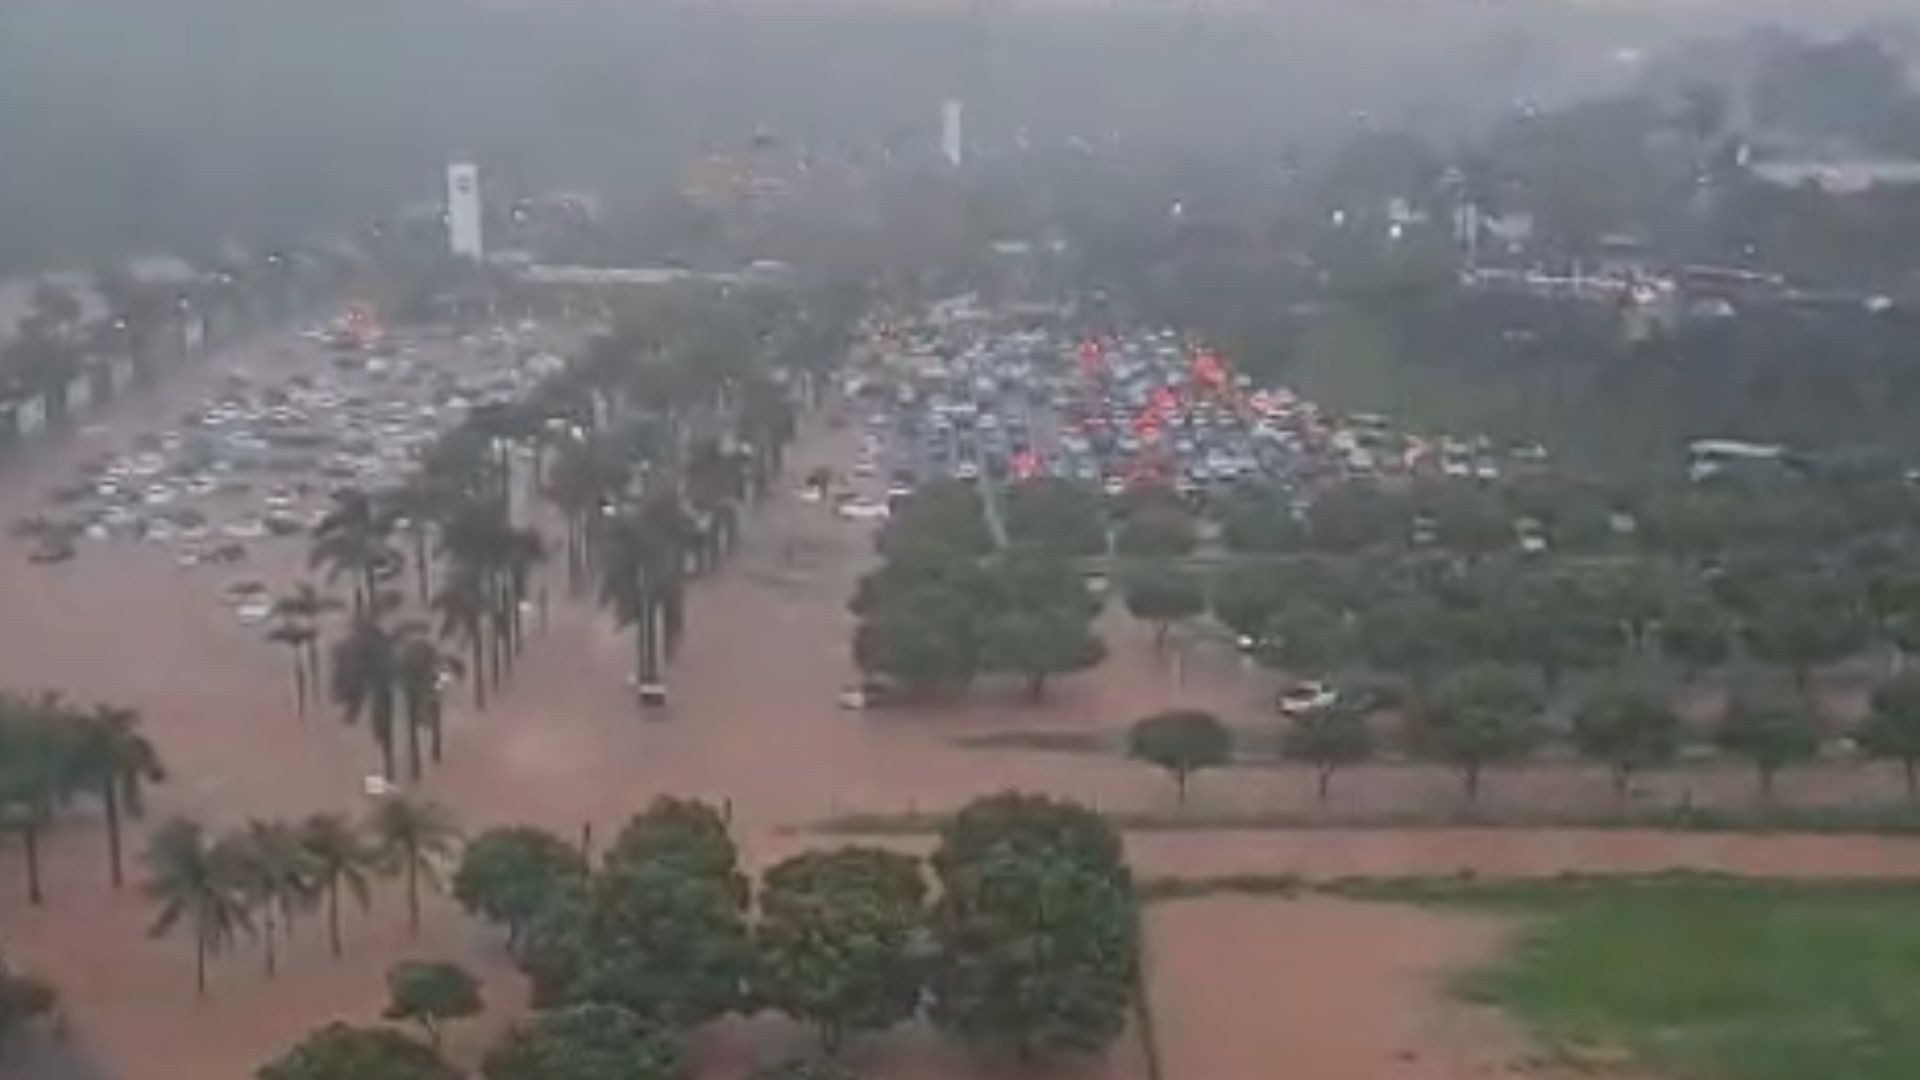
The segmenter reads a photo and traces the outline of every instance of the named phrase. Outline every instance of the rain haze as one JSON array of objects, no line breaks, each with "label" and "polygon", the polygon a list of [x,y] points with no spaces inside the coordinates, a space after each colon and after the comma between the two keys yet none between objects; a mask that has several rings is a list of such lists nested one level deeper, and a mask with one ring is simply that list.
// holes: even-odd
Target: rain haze
[{"label": "rain haze", "polygon": [[1889,0],[0,0],[0,1079],[43,1080],[1562,1080],[1909,1080],[1920,1073],[1920,787],[1920,17]]}]

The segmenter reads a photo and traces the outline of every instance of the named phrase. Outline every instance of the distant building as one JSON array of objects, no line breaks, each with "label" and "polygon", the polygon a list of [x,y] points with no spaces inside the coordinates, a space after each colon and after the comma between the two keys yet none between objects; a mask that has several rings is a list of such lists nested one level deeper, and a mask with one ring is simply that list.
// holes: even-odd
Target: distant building
[{"label": "distant building", "polygon": [[481,202],[477,167],[470,163],[453,163],[448,166],[448,229],[451,251],[454,256],[479,261],[484,259],[482,231]]},{"label": "distant building", "polygon": [[963,164],[963,106],[960,100],[948,100],[943,103],[942,116],[941,141],[942,152],[951,166],[958,168]]},{"label": "distant building", "polygon": [[1920,185],[1920,160],[1867,158],[1824,160],[1777,160],[1752,162],[1747,166],[1752,175],[1765,182],[1787,188],[1799,188],[1812,185],[1829,194],[1840,195],[1860,194],[1876,187]]}]

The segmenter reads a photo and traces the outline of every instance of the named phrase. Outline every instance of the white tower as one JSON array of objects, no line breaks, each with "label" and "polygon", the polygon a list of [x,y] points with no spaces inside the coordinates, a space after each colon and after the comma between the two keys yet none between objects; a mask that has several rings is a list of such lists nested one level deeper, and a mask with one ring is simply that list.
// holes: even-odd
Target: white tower
[{"label": "white tower", "polygon": [[963,161],[962,137],[962,101],[955,99],[951,99],[944,102],[942,113],[941,147],[944,155],[952,167],[959,168]]},{"label": "white tower", "polygon": [[451,251],[454,256],[478,261],[484,259],[479,182],[477,168],[473,163],[453,163],[448,166],[447,174],[448,190],[448,225]]}]

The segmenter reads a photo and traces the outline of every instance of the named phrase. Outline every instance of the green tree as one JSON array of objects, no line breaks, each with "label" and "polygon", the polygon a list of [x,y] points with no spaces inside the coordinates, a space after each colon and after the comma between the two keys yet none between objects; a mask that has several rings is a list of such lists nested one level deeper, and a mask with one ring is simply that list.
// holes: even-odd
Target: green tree
[{"label": "green tree", "polygon": [[584,886],[589,871],[580,851],[554,835],[532,827],[496,827],[481,833],[464,847],[459,865],[452,879],[452,894],[470,913],[506,927],[508,951],[516,951],[526,926],[558,896]]},{"label": "green tree", "polygon": [[1290,497],[1280,490],[1242,485],[1234,489],[1218,509],[1222,539],[1228,550],[1238,553],[1271,554],[1297,551],[1305,540],[1305,528],[1294,512]]},{"label": "green tree", "polygon": [[1417,713],[1415,736],[1417,745],[1426,755],[1455,769],[1461,777],[1467,800],[1477,800],[1482,774],[1486,767],[1520,757],[1536,742],[1536,719],[1542,700],[1532,680],[1511,669],[1495,666],[1476,666],[1458,671],[1441,682],[1428,702]]},{"label": "green tree", "polygon": [[1311,764],[1316,771],[1316,796],[1323,803],[1327,798],[1333,777],[1339,768],[1367,761],[1374,754],[1375,742],[1365,711],[1342,700],[1327,708],[1312,710],[1290,720],[1282,739],[1282,752],[1287,758]]},{"label": "green tree", "polygon": [[619,1005],[595,1002],[544,1013],[513,1028],[487,1053],[480,1068],[485,1080],[675,1080],[684,1075],[685,1061],[677,1041],[669,1033]]},{"label": "green tree", "polygon": [[0,957],[0,1054],[4,1054],[12,1035],[41,1017],[55,1013],[58,1006],[57,995],[50,985],[40,980],[16,971]]},{"label": "green tree", "polygon": [[1811,711],[1799,695],[1749,689],[1735,694],[1729,701],[1716,733],[1716,740],[1723,749],[1747,758],[1754,766],[1762,800],[1771,801],[1775,777],[1781,769],[1793,763],[1810,759],[1818,752],[1819,739],[1816,723]]},{"label": "green tree", "polygon": [[1124,601],[1127,609],[1134,617],[1154,624],[1155,648],[1164,648],[1172,624],[1194,617],[1206,610],[1205,590],[1200,579],[1164,564],[1158,564],[1144,568],[1129,576],[1125,586]]},{"label": "green tree", "polygon": [[296,693],[296,710],[299,715],[304,716],[307,710],[309,687],[308,657],[312,646],[318,635],[314,627],[296,620],[289,619],[283,621],[267,633],[266,639],[271,642],[286,647],[291,653]]},{"label": "green tree", "polygon": [[1260,634],[1256,655],[1264,665],[1302,674],[1323,674],[1338,668],[1354,654],[1356,647],[1352,630],[1340,612],[1310,598],[1302,598],[1280,604],[1269,617]]},{"label": "green tree", "polygon": [[986,620],[981,629],[981,661],[986,670],[1012,672],[1025,679],[1029,696],[1036,701],[1043,699],[1048,678],[1088,670],[1100,664],[1107,655],[1104,642],[1092,632],[1086,613],[1054,607],[1053,609],[1003,611]]},{"label": "green tree", "polygon": [[1196,528],[1192,516],[1183,508],[1171,502],[1156,502],[1136,509],[1129,515],[1120,528],[1115,541],[1115,549],[1119,554],[1130,557],[1161,558],[1183,556],[1191,553],[1196,545]]},{"label": "green tree", "polygon": [[806,853],[781,862],[768,872],[760,900],[762,916],[755,933],[758,952],[755,985],[760,1000],[818,1028],[827,1051],[835,1053],[850,1032],[885,1029],[917,1014],[924,980],[917,950],[925,923],[925,888],[914,858],[876,849],[848,848],[836,851]]},{"label": "green tree", "polygon": [[1211,610],[1214,618],[1243,638],[1257,641],[1263,635],[1272,616],[1286,602],[1288,591],[1281,577],[1272,567],[1261,565],[1239,565],[1226,570],[1212,580],[1209,589]]},{"label": "green tree", "polygon": [[602,527],[597,549],[601,554],[601,603],[613,612],[620,626],[633,628],[637,661],[636,679],[643,684],[658,683],[665,656],[672,652],[675,629],[671,613],[680,605],[684,543],[677,509],[656,506],[623,516]]},{"label": "green tree", "polygon": [[76,762],[81,781],[101,800],[108,832],[110,875],[114,889],[123,885],[122,846],[122,814],[137,817],[144,813],[144,789],[147,784],[163,782],[167,776],[156,747],[139,731],[140,717],[136,710],[99,704],[78,717]]},{"label": "green tree", "polygon": [[460,1080],[460,1073],[433,1049],[388,1028],[356,1028],[336,1022],[314,1032],[272,1062],[262,1066],[256,1073],[257,1080]]},{"label": "green tree", "polygon": [[1776,583],[1741,627],[1747,647],[1756,658],[1787,668],[1792,673],[1796,686],[1804,693],[1813,667],[1836,662],[1859,653],[1868,643],[1872,633],[1862,605],[1851,588],[1837,583],[1809,580]]},{"label": "green tree", "polygon": [[1024,1061],[1099,1052],[1117,1038],[1125,1026],[1137,964],[1137,909],[1126,883],[1093,866],[1011,846],[998,846],[945,876],[946,888],[931,918],[940,958],[933,968],[931,1016],[935,1022],[977,1050],[1011,1052]]},{"label": "green tree", "polygon": [[1404,543],[1407,535],[1407,512],[1401,501],[1390,498],[1372,483],[1350,482],[1321,492],[1314,500],[1308,512],[1306,526],[1309,543],[1316,549],[1331,553],[1348,554],[1380,546],[1396,546]]},{"label": "green tree", "polygon": [[604,858],[609,867],[667,864],[694,875],[720,883],[744,905],[748,895],[748,884],[739,869],[738,851],[722,813],[703,801],[660,796],[642,813],[627,821]]},{"label": "green tree", "polygon": [[234,879],[244,899],[260,917],[258,927],[268,977],[276,974],[276,943],[280,930],[290,931],[297,914],[311,906],[319,894],[312,861],[297,829],[284,823],[250,820],[244,829],[222,838],[216,846],[216,857],[224,855],[233,868]]},{"label": "green tree", "polygon": [[1898,761],[1902,768],[1909,799],[1920,797],[1920,674],[1904,672],[1875,689],[1871,697],[1870,710],[1855,731],[1856,741],[1866,753],[1877,759]]},{"label": "green tree", "polygon": [[1013,544],[1033,547],[1071,556],[1087,556],[1105,554],[1108,543],[1106,520],[1100,492],[1090,485],[1060,478],[1037,478],[1013,485],[1007,491],[1005,501],[1007,531]]},{"label": "green tree", "polygon": [[380,582],[392,573],[400,557],[390,542],[394,519],[365,492],[350,488],[336,495],[334,505],[315,527],[309,562],[312,567],[325,569],[329,582],[348,575],[354,582],[353,603],[355,614],[363,618],[376,611]]},{"label": "green tree", "polygon": [[6,825],[22,836],[29,901],[36,907],[44,902],[40,871],[39,842],[55,811],[84,780],[77,726],[71,722],[72,710],[53,694],[34,699],[0,696],[0,812]]},{"label": "green tree", "polygon": [[1690,681],[1701,672],[1724,663],[1730,655],[1733,637],[1732,619],[1712,598],[1702,591],[1683,594],[1661,612],[1655,625],[1654,633],[1663,654],[1679,664]]},{"label": "green tree", "polygon": [[333,699],[341,706],[346,723],[353,724],[365,719],[379,749],[383,774],[388,781],[396,780],[395,728],[403,685],[402,656],[406,636],[372,617],[357,618],[348,634],[335,644],[331,673]]},{"label": "green tree", "polygon": [[311,582],[300,582],[289,591],[275,598],[272,612],[287,626],[303,628],[311,633],[300,635],[306,652],[305,672],[310,690],[317,695],[322,684],[322,666],[319,645],[321,628],[326,620],[344,606],[338,599],[323,593]]},{"label": "green tree", "polygon": [[1190,776],[1199,770],[1226,764],[1232,757],[1233,740],[1231,731],[1213,714],[1199,710],[1177,709],[1154,714],[1135,722],[1129,729],[1129,755],[1166,770],[1175,780],[1179,802],[1185,804]]},{"label": "green tree", "polygon": [[367,825],[383,871],[403,876],[406,885],[410,931],[417,934],[420,924],[420,886],[438,890],[442,866],[451,858],[458,843],[458,829],[447,811],[435,803],[401,794],[384,796],[376,805]]},{"label": "green tree", "polygon": [[610,862],[595,879],[583,903],[563,905],[559,924],[544,922],[533,935],[525,960],[534,984],[534,1001],[544,1007],[591,1002],[621,1005],[653,1023],[674,1029],[698,1026],[743,1006],[754,954],[740,898],[726,881],[696,872],[684,860],[658,859],[638,862]]},{"label": "green tree", "polygon": [[392,967],[387,974],[389,1001],[382,1014],[385,1019],[418,1023],[427,1036],[430,1044],[436,1050],[440,1047],[441,1025],[446,1021],[475,1016],[483,1009],[479,985],[473,975],[457,964],[434,961],[405,961]]},{"label": "green tree", "polygon": [[1040,858],[1075,863],[1116,879],[1126,878],[1120,835],[1104,817],[1080,804],[1043,795],[1010,791],[971,800],[943,824],[932,864],[944,883],[1003,847]]},{"label": "green tree", "polygon": [[1639,684],[1615,680],[1587,699],[1575,714],[1573,732],[1576,745],[1583,755],[1606,766],[1617,794],[1624,797],[1636,772],[1670,763],[1679,750],[1682,722],[1663,695]]},{"label": "green tree", "polygon": [[225,950],[239,932],[252,932],[250,910],[231,851],[210,843],[201,824],[177,818],[161,826],[150,839],[145,858],[150,872],[145,892],[159,910],[149,933],[160,937],[184,923],[193,936],[196,960],[196,990],[203,997],[206,992],[206,962],[209,956]]},{"label": "green tree", "polygon": [[442,686],[461,668],[458,660],[441,652],[434,642],[416,632],[407,632],[400,643],[396,659],[398,695],[407,730],[409,779],[419,781],[423,770],[421,736],[424,730],[430,739],[431,759],[437,763],[441,760],[443,735],[443,709]]},{"label": "green tree", "polygon": [[314,887],[325,900],[329,942],[334,956],[341,956],[343,949],[340,921],[340,900],[343,889],[351,894],[365,911],[370,902],[370,875],[378,869],[379,855],[344,816],[328,813],[316,813],[300,824],[299,839],[309,861]]}]

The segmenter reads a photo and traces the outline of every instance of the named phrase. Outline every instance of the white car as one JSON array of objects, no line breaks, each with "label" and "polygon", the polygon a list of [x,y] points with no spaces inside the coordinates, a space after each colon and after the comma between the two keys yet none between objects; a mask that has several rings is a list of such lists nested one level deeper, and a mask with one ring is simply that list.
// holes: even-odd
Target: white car
[{"label": "white car", "polygon": [[1298,717],[1327,709],[1338,702],[1338,692],[1326,683],[1315,680],[1307,680],[1298,683],[1280,694],[1276,701],[1276,706],[1281,714],[1290,717]]}]

